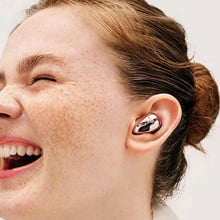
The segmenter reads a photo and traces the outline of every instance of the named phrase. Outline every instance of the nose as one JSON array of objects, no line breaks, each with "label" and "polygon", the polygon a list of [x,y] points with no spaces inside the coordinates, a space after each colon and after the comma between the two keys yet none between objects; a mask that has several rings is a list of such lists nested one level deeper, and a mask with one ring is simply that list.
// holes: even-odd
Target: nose
[{"label": "nose", "polygon": [[0,119],[5,118],[14,119],[20,116],[22,112],[22,109],[20,104],[17,99],[16,100],[15,94],[13,91],[16,89],[14,88],[6,88],[6,87],[0,91]]}]

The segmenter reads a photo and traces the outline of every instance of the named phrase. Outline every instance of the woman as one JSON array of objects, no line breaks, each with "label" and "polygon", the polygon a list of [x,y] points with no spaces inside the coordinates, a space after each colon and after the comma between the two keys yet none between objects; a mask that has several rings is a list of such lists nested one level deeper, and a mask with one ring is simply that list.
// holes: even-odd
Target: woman
[{"label": "woman", "polygon": [[13,32],[9,38],[0,65],[1,86],[0,101],[1,124],[0,149],[1,166],[0,177],[0,215],[7,220],[63,219],[120,220],[142,220],[177,219],[162,202],[173,193],[186,169],[186,161],[184,155],[184,146],[191,145],[202,151],[200,143],[208,133],[218,114],[219,108],[218,88],[207,69],[200,64],[191,62],[187,55],[187,47],[183,28],[160,10],[140,0],[99,0],[42,0],[27,11],[27,17]]}]

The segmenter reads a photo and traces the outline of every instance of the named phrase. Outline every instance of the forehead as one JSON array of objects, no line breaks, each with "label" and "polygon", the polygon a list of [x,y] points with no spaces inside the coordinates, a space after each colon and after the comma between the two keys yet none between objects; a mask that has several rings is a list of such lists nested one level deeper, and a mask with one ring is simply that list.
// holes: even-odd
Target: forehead
[{"label": "forehead", "polygon": [[94,24],[88,16],[83,15],[82,8],[62,6],[63,7],[56,7],[42,10],[26,20],[13,32],[9,38],[5,51],[3,55],[3,59],[19,59],[24,56],[27,56],[38,53],[50,53],[55,54],[58,56],[76,56],[88,53],[90,51],[96,52],[93,54],[101,53],[107,49],[98,34]]}]

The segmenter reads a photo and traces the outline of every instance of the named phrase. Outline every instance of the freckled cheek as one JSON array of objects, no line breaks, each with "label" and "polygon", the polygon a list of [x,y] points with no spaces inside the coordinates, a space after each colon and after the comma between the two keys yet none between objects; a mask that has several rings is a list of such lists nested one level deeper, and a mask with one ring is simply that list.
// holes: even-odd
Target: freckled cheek
[{"label": "freckled cheek", "polygon": [[104,120],[100,119],[102,115],[105,108],[104,100],[100,100],[95,97],[79,96],[73,94],[65,95],[58,95],[61,93],[57,92],[57,93],[48,94],[33,98],[26,106],[28,117],[33,130],[39,138],[41,144],[49,146],[56,146],[60,148],[55,151],[61,149],[71,150],[74,149],[78,151],[81,147],[86,148],[90,147],[89,144],[96,140],[92,140],[92,137],[97,138],[96,130],[100,125],[104,123]]}]

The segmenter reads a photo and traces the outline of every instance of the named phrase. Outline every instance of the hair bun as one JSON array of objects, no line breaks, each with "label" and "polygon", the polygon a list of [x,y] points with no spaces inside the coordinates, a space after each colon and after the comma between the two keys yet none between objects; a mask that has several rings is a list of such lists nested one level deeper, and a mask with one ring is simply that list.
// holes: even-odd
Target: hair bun
[{"label": "hair bun", "polygon": [[195,85],[195,104],[190,119],[187,133],[186,138],[186,143],[195,147],[200,150],[204,150],[199,143],[205,138],[213,124],[218,114],[219,110],[219,98],[218,87],[215,81],[206,67],[198,63],[192,63],[192,70],[194,75]]}]

